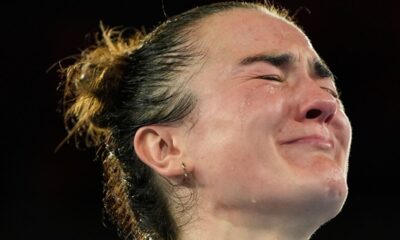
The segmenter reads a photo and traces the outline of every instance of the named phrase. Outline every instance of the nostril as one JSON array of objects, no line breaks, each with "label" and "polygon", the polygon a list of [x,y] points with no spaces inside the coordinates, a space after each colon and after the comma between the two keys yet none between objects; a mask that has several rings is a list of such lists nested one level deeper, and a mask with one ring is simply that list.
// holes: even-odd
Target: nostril
[{"label": "nostril", "polygon": [[308,119],[313,119],[319,117],[322,113],[322,111],[318,109],[312,109],[308,111],[307,110],[306,117]]}]

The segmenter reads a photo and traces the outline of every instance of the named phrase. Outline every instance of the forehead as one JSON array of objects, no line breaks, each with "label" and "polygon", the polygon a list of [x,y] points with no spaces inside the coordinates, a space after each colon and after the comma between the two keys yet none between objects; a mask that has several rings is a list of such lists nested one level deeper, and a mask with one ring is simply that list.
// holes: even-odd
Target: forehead
[{"label": "forehead", "polygon": [[197,36],[206,52],[208,57],[229,56],[233,55],[240,56],[238,55],[257,54],[263,52],[272,53],[291,52],[295,55],[316,55],[306,35],[297,27],[285,20],[260,10],[254,9],[233,9],[212,15],[203,20],[200,24],[198,32],[199,36]]}]

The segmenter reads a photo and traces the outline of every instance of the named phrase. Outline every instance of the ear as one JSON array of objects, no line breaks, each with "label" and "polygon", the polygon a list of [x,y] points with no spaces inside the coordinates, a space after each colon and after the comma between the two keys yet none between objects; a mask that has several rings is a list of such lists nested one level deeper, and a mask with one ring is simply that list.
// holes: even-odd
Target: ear
[{"label": "ear", "polygon": [[179,129],[167,126],[151,125],[149,126],[145,126],[138,129],[135,135],[133,144],[137,155],[141,160],[155,171],[161,175],[172,180],[183,175],[185,170],[182,167],[182,161],[183,146],[180,142],[181,139]]}]

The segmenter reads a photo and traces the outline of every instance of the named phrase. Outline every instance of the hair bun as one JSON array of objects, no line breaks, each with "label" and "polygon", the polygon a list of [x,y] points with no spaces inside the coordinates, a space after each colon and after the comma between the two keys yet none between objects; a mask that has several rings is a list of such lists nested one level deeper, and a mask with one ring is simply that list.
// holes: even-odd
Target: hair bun
[{"label": "hair bun", "polygon": [[101,23],[102,40],[96,40],[96,44],[84,50],[75,62],[75,63],[62,70],[65,75],[64,106],[65,112],[65,123],[69,132],[68,138],[77,133],[80,135],[86,134],[86,144],[91,146],[100,144],[104,138],[108,133],[110,109],[114,104],[119,90],[119,85],[124,76],[125,69],[129,55],[136,49],[140,47],[142,34],[137,32],[134,36],[122,38],[123,31],[118,31],[114,29],[105,29]]}]

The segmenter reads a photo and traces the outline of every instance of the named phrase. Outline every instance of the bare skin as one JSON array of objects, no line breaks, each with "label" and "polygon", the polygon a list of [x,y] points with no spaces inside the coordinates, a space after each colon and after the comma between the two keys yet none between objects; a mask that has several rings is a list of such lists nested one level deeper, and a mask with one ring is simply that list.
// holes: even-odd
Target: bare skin
[{"label": "bare skin", "polygon": [[[304,33],[293,25],[258,10],[236,9],[211,16],[203,20],[196,34],[206,54],[205,63],[188,84],[199,100],[192,116],[194,125],[160,129],[155,128],[138,131],[134,146],[143,160],[161,175],[174,181],[182,174],[181,162],[185,162],[186,168],[195,181],[198,200],[189,213],[192,221],[184,226],[180,235],[181,240],[225,240],[262,239],[301,240],[309,239],[316,230],[339,213],[347,196],[347,169],[351,138],[351,125],[337,96],[335,84],[329,71],[312,47]],[[147,142],[149,146],[163,146],[154,153],[141,151],[141,141]]]}]

